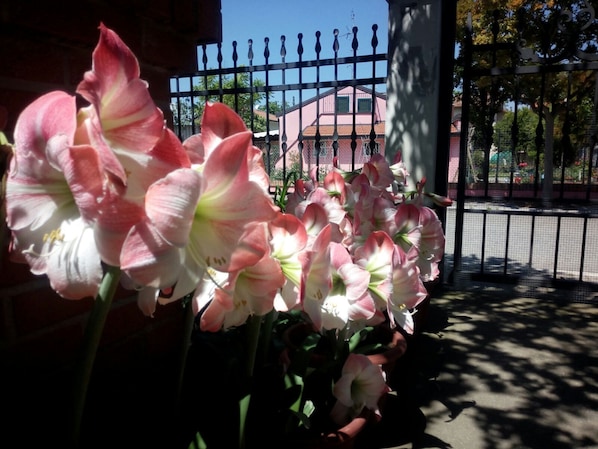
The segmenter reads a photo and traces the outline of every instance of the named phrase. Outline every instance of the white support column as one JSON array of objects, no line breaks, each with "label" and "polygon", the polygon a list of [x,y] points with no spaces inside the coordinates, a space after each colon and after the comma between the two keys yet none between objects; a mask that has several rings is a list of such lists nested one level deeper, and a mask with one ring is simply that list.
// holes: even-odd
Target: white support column
[{"label": "white support column", "polygon": [[442,0],[389,0],[389,47],[388,52],[390,59],[387,82],[386,155],[390,162],[400,150],[411,176],[409,181],[412,188],[424,175],[427,179],[426,190],[430,192],[434,191],[438,138],[439,78],[441,39]]}]

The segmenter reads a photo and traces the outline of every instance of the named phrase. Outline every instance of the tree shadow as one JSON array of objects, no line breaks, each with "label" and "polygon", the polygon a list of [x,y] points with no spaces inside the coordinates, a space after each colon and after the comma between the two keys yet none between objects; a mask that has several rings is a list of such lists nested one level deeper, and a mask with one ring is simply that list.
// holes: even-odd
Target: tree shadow
[{"label": "tree shadow", "polygon": [[[598,349],[594,343],[598,329],[598,302],[592,299],[592,291],[564,289],[546,282],[544,273],[527,273],[509,283],[488,282],[464,276],[452,285],[446,285],[434,296],[424,331],[410,342],[410,378],[401,378],[411,386],[411,398],[424,414],[426,421],[425,431],[413,443],[413,448],[564,448],[598,446],[598,435],[594,424],[598,415]],[[578,300],[587,293],[587,300]]]}]

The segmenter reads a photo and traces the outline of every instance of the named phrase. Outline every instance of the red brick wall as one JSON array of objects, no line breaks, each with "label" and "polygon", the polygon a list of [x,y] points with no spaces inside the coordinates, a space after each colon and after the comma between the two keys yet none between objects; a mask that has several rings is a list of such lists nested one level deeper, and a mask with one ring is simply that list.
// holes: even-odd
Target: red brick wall
[{"label": "red brick wall", "polygon": [[74,91],[84,72],[91,67],[91,53],[99,38],[98,26],[100,22],[115,30],[141,61],[141,77],[149,81],[152,95],[158,105],[167,113],[169,101],[169,77],[181,71],[192,71],[197,69],[196,44],[221,41],[220,0],[62,0],[58,1],[36,0],[4,0],[0,5],[0,104],[8,109],[9,115],[6,130],[10,133],[21,110],[36,97],[50,90],[59,89]]},{"label": "red brick wall", "polygon": [[[3,130],[11,142],[16,119],[24,107],[42,94],[52,90],[64,90],[73,94],[85,71],[91,69],[91,53],[98,40],[100,22],[115,30],[138,57],[141,67],[141,77],[149,82],[151,95],[169,119],[169,77],[181,71],[191,71],[197,68],[196,44],[221,41],[220,0],[4,0],[0,5],[0,107],[7,110],[7,121]],[[71,371],[79,349],[87,318],[93,302],[92,298],[76,301],[63,300],[51,290],[45,277],[31,276],[27,265],[9,262],[7,252],[7,230],[2,218],[0,224],[0,386],[3,411],[13,417],[2,427],[24,436],[35,418],[46,423],[35,431],[47,441],[58,435],[68,407],[67,391],[72,379]],[[103,383],[97,374],[90,388],[96,392],[95,402],[115,401],[108,391],[137,392],[117,407],[127,404],[145,394],[160,398],[159,391],[168,391],[169,401],[176,390],[177,359],[182,341],[184,311],[180,302],[158,307],[154,318],[145,317],[137,307],[135,295],[131,291],[119,290],[107,320],[96,362],[96,369],[107,381]],[[118,419],[119,413],[116,409],[113,416]]]}]

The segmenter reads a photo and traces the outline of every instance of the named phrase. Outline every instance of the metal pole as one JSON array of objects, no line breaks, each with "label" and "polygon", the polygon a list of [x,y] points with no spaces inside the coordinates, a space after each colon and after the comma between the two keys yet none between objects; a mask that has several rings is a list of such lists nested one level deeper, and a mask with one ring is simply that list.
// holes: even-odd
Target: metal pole
[{"label": "metal pole", "polygon": [[456,215],[455,228],[453,266],[453,271],[450,278],[454,280],[454,274],[461,270],[462,256],[463,234],[464,213],[467,155],[467,148],[469,137],[469,107],[471,95],[471,73],[472,51],[472,23],[471,14],[468,17],[464,42],[464,62],[463,81],[462,104],[462,117],[459,159]]}]

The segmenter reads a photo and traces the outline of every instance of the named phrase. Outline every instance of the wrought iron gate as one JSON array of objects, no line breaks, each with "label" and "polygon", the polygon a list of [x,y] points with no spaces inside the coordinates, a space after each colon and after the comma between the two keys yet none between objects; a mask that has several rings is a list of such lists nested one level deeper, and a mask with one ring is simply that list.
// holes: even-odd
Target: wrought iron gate
[{"label": "wrought iron gate", "polygon": [[[453,254],[453,274],[466,272],[505,279],[527,276],[598,284],[598,209],[595,202],[598,198],[597,142],[596,113],[598,101],[598,79],[597,22],[593,6],[587,0],[565,10],[545,10],[542,24],[538,28],[544,35],[538,37],[536,47],[527,44],[525,10],[520,10],[514,18],[516,32],[512,42],[499,42],[500,28],[505,22],[505,15],[495,11],[490,43],[473,44],[475,32],[470,20],[467,25],[460,64],[463,71],[461,134],[458,158],[458,181],[452,188],[458,200],[448,232],[454,231],[454,247],[446,249]],[[519,150],[522,133],[518,116],[530,108],[536,110],[537,118],[533,139],[536,154],[524,154]],[[549,138],[554,129],[554,86],[562,81],[561,134]],[[510,106],[513,121],[507,136],[497,136],[494,126],[506,103]],[[576,98],[574,77],[585,78],[586,98]],[[478,164],[474,162],[472,136],[473,127],[478,127]],[[574,116],[575,105],[586,101],[589,113],[584,117]],[[559,145],[560,157],[552,171],[555,143]],[[523,98],[524,82],[534,97]],[[499,141],[501,137],[508,144],[502,154]],[[543,106],[551,102],[552,110]]]},{"label": "wrought iron gate", "polygon": [[[307,49],[307,39],[300,33],[294,43],[282,35],[276,50],[269,38],[265,38],[262,47],[249,38],[243,57],[237,42],[232,42],[231,56],[225,55],[221,44],[216,46],[215,62],[209,59],[206,45],[200,47],[202,68],[199,72],[178,75],[171,80],[171,100],[175,130],[182,138],[199,131],[202,106],[206,101],[224,101],[243,117],[249,129],[254,130],[254,144],[263,150],[266,167],[272,181],[284,182],[290,174],[301,176],[314,167],[319,174],[335,160],[345,161],[347,168],[353,170],[368,159],[373,152],[383,152],[385,103],[387,54],[378,50],[378,25],[373,25],[365,54],[358,54],[363,43],[358,39],[358,28],[354,27],[345,37],[336,29],[327,37],[317,30],[312,49]],[[270,113],[272,98],[276,94],[279,108],[275,117]],[[257,125],[261,114],[266,117],[260,130]],[[313,48],[315,59],[304,59]],[[262,110],[255,110],[255,104],[259,98]],[[350,48],[341,47],[343,41],[350,42]],[[225,67],[223,62],[226,58],[233,64]]]}]

